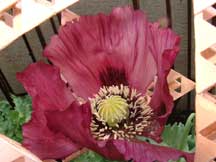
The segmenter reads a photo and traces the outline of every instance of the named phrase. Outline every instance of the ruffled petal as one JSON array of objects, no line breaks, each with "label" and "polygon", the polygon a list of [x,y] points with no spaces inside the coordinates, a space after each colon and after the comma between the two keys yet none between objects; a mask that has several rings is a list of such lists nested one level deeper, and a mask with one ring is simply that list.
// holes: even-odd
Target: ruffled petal
[{"label": "ruffled petal", "polygon": [[[81,147],[77,144],[73,143],[69,138],[65,136],[60,132],[54,132],[50,130],[47,126],[47,121],[45,117],[43,112],[38,109],[32,113],[32,117],[30,121],[26,124],[23,125],[23,135],[24,139],[23,142],[23,146],[30,150],[32,152],[40,158],[43,159],[59,159],[63,158],[80,149]],[[37,104],[32,105],[35,107],[36,105]]]},{"label": "ruffled petal", "polygon": [[170,160],[177,160],[181,157],[184,157],[187,161],[188,162],[193,162],[194,160],[194,154],[190,153],[188,153],[176,150],[175,149],[162,146],[153,145],[146,142],[133,142],[118,140],[114,141],[113,142],[116,147],[117,147],[118,151],[124,155],[124,160],[133,160],[133,162],[152,162],[156,161],[163,162],[167,162]]},{"label": "ruffled petal", "polygon": [[114,160],[129,160],[133,159],[136,162],[151,162],[155,160],[158,160],[162,162],[166,162],[171,159],[177,160],[180,157],[185,157],[188,162],[193,162],[193,154],[190,154],[170,148],[160,146],[152,145],[148,143],[144,142],[136,142],[132,141],[130,142],[126,140],[118,140],[96,141],[91,135],[90,128],[89,128],[91,120],[91,113],[90,108],[88,103],[79,107],[77,103],[73,103],[70,108],[64,111],[58,112],[47,112],[50,113],[46,115],[48,120],[48,125],[50,129],[54,131],[61,132],[71,139],[73,142],[78,143],[82,146],[92,150],[100,154],[109,159]]},{"label": "ruffled petal", "polygon": [[[50,43],[44,50],[44,55],[48,57],[52,62],[54,64],[58,67],[59,67],[64,77],[70,85],[75,93],[79,96],[85,99],[87,99],[93,94],[97,93],[100,87],[100,83],[98,78],[96,78],[94,72],[85,65],[89,63],[92,67],[97,66],[98,59],[99,60],[104,58],[96,57],[89,57],[85,61],[85,59],[81,60],[80,58],[81,56],[84,58],[86,57],[80,54],[79,50],[75,50],[76,48],[75,49],[74,47],[74,52],[70,51],[66,45],[65,42],[62,41],[59,36],[53,36]],[[68,24],[60,29],[63,31],[64,30],[68,31],[66,35],[70,35],[70,29],[67,29],[72,25]],[[75,46],[76,45],[76,41],[71,40],[73,41],[75,45],[71,44],[71,46]],[[81,48],[82,47],[77,47],[77,48]],[[71,35],[71,39],[73,38]],[[81,44],[78,45],[81,46]]]},{"label": "ruffled petal", "polygon": [[148,46],[147,34],[148,30],[148,23],[145,14],[141,11],[135,11],[129,7],[125,7],[123,8],[115,8],[110,15],[99,14],[95,16],[86,16],[80,17],[79,21],[72,23],[73,22],[68,23],[60,29],[58,36],[57,35],[52,38],[51,42],[44,51],[44,55],[50,59],[54,64],[60,68],[64,76],[72,87],[75,93],[84,98],[92,97],[92,94],[97,93],[100,87],[104,85],[129,84],[131,87],[136,88],[141,91],[145,90],[147,86],[152,80],[157,71],[152,54],[147,50]]},{"label": "ruffled petal", "polygon": [[179,36],[178,36],[169,29],[160,29],[154,24],[155,25],[150,27],[152,27],[152,45],[154,45],[154,49],[152,46],[152,52],[154,56],[155,60],[157,64],[157,81],[154,90],[150,105],[154,110],[156,116],[156,120],[152,126],[152,132],[151,132],[146,136],[158,138],[162,132],[165,125],[167,121],[168,116],[171,114],[173,106],[173,99],[171,95],[170,94],[167,81],[167,76],[169,73],[174,63],[176,57],[179,51],[179,46],[180,40]]},{"label": "ruffled petal", "polygon": [[63,111],[57,111],[47,112],[46,115],[48,127],[53,131],[62,132],[67,136],[71,138],[75,142],[80,144],[81,145],[87,145],[93,141],[89,140],[91,136],[90,133],[91,112],[90,105],[88,104],[82,105],[80,106],[77,102],[73,102],[68,109],[67,109]]},{"label": "ruffled petal", "polygon": [[173,65],[177,54],[178,54],[180,47],[180,36],[179,36],[172,31],[171,29],[167,28],[160,28],[160,25],[157,23],[151,24],[153,23],[149,23],[148,41],[148,48],[151,53],[153,56],[156,63],[158,74],[162,69],[162,59],[164,54],[168,52],[168,53],[172,53],[172,59],[170,63],[171,64]]},{"label": "ruffled petal", "polygon": [[29,65],[23,72],[17,73],[17,78],[23,85],[26,90],[31,96],[33,100],[34,103],[37,98],[39,103],[41,104],[36,107],[40,108],[44,110],[58,110],[67,108],[74,100],[72,93],[66,86],[66,85],[61,79],[59,69],[50,65],[48,65],[42,62],[40,62]]},{"label": "ruffled petal", "polygon": [[61,132],[68,137],[75,143],[77,143],[81,146],[95,151],[110,159],[117,160],[122,160],[123,158],[122,154],[119,153],[116,148],[112,143],[111,141],[97,141],[92,137],[90,129],[91,117],[91,111],[89,103],[79,106],[78,103],[74,102],[67,110],[59,112],[60,111],[51,112],[47,112],[47,115],[46,113],[48,127],[55,132]]}]

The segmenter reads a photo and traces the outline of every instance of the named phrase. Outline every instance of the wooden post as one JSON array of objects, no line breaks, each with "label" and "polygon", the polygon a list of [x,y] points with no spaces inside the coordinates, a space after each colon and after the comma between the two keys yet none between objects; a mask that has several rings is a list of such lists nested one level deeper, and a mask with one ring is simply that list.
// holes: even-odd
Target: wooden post
[{"label": "wooden post", "polygon": [[[70,0],[72,1],[64,0],[52,0],[51,2],[46,0],[8,0],[0,3],[0,17],[5,17],[5,10],[12,9],[14,12],[14,14],[6,16],[6,18],[0,20],[0,50],[1,50],[11,43],[16,39],[22,35],[40,24],[63,9],[61,22],[63,26],[67,21],[72,21],[75,19],[79,19],[79,16],[72,12],[68,10],[64,10],[65,8],[74,3],[78,0]],[[0,157],[1,161],[8,162],[42,162],[41,160],[21,146],[20,144],[8,138],[3,135],[0,135]],[[181,97],[193,89],[194,89],[194,82],[193,82],[174,70],[171,70],[167,79],[168,81],[169,87],[171,94],[175,100]],[[65,162],[69,162],[70,160],[75,158],[84,152],[86,152],[86,149],[83,149],[71,155],[63,160]],[[14,18],[18,15],[22,18],[19,21],[18,25],[14,24]],[[149,91],[154,88],[154,81],[149,88]],[[55,162],[55,160],[44,160],[47,162]],[[39,10],[41,12],[31,12],[35,10]]]},{"label": "wooden post", "polygon": [[212,18],[216,15],[216,11],[213,6],[216,2],[216,0],[210,0],[206,1],[194,0],[194,15],[195,37],[195,45],[196,47],[195,52],[196,74],[196,93],[197,91],[196,100],[196,147],[195,162],[208,162],[213,161],[216,157],[216,98],[215,94],[216,78],[216,45],[215,47],[216,39],[216,28],[210,22]]}]

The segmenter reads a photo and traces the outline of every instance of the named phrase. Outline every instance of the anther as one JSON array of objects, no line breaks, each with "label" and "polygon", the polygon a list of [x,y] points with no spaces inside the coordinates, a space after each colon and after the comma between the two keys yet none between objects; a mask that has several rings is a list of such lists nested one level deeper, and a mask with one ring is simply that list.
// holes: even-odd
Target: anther
[{"label": "anther", "polygon": [[105,140],[111,137],[115,139],[124,139],[128,140],[134,138],[137,133],[141,135],[145,128],[151,124],[151,119],[153,112],[149,105],[150,99],[147,95],[143,96],[141,93],[137,93],[136,89],[131,89],[127,86],[122,85],[116,86],[103,86],[95,96],[95,98],[90,98],[91,105],[93,116],[92,115],[91,129],[93,137],[100,140]]}]

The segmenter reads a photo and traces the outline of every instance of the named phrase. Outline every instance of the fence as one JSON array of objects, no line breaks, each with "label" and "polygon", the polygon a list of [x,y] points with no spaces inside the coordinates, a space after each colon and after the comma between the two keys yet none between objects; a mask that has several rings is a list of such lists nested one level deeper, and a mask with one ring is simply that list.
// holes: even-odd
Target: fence
[{"label": "fence", "polygon": [[[159,0],[151,1],[153,0],[115,0],[111,1],[91,0],[81,0],[71,7],[69,8],[80,15],[101,12],[109,12],[114,6],[131,5],[136,9],[143,9],[149,14],[149,18],[154,21],[165,16],[169,18],[170,22],[169,26],[182,37],[182,41],[181,45],[182,49],[173,68],[181,73],[178,73],[172,70],[168,78],[171,93],[178,104],[179,108],[185,109],[188,114],[193,110],[193,94],[189,93],[186,97],[181,96],[193,89],[194,84],[182,75],[183,74],[193,80],[194,78],[194,62],[193,64],[194,57],[193,53],[194,48],[193,39],[192,10],[192,2],[187,0],[174,0],[176,1],[166,0],[163,1]],[[15,80],[15,73],[22,70],[30,63],[42,59],[41,52],[49,40],[50,36],[57,32],[58,27],[61,23],[61,15],[57,14],[42,24],[36,27],[27,33],[20,34],[21,37],[5,49],[1,51],[0,60],[0,86],[2,98],[6,98],[13,107],[13,102],[10,95],[12,94],[17,95],[24,95],[25,93],[20,84]],[[9,151],[11,156],[6,156],[4,157],[13,159],[9,161],[40,161],[26,150],[20,147],[20,145],[3,136],[1,138],[0,142],[5,145],[6,151],[1,155],[7,155]],[[77,155],[73,155],[68,159],[63,160],[67,161]],[[12,37],[5,41],[14,41]],[[4,44],[0,44],[0,48],[3,49]],[[9,10],[9,14],[13,13],[14,11]],[[34,22],[33,17],[30,21]],[[1,30],[0,34],[4,34]],[[176,93],[177,88],[179,92]],[[10,0],[15,2],[16,0]],[[19,8],[17,8],[19,12]],[[1,7],[1,0],[0,5]]]}]

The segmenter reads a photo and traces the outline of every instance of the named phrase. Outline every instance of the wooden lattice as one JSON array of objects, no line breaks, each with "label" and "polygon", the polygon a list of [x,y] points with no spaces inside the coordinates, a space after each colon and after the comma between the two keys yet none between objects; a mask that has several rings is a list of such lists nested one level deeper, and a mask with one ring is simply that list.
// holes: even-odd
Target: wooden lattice
[{"label": "wooden lattice", "polygon": [[1,34],[0,41],[0,50],[6,47],[7,46],[19,37],[25,33],[29,31],[39,25],[46,20],[55,15],[64,9],[78,1],[79,0],[54,0],[50,1],[46,0],[0,0],[0,36]]},{"label": "wooden lattice", "polygon": [[[4,0],[4,3],[0,0],[0,36],[0,50],[7,46],[13,41],[23,34],[30,30],[44,21],[66,7],[77,1],[78,0],[52,0],[51,2],[46,0],[20,0],[22,1],[14,0]],[[1,135],[0,138],[0,159],[6,162],[42,162],[36,157],[25,149],[18,143]],[[169,87],[171,94],[175,100],[181,97],[195,88],[194,82],[193,82],[172,69],[168,76]],[[80,18],[79,16],[72,12],[68,10],[62,11],[61,21],[63,26],[67,21]],[[63,162],[68,162],[81,154],[87,150],[83,149],[75,153],[64,159]],[[154,81],[150,86],[148,90],[149,93],[152,93],[154,86]],[[43,162],[57,162],[51,159],[52,160],[46,160]],[[33,13],[32,10],[40,10],[40,12]],[[6,12],[12,8],[12,13]],[[34,17],[34,19],[31,18]]]},{"label": "wooden lattice", "polygon": [[0,135],[0,160],[3,162],[42,162],[42,161],[27,150],[22,147],[21,146],[20,144],[4,136],[5,135]]},{"label": "wooden lattice", "polygon": [[213,161],[216,157],[216,95],[216,35],[216,27],[210,23],[212,18],[216,16],[216,10],[215,8],[216,0],[204,0],[206,1],[198,0],[194,0],[194,15],[195,35],[195,39],[196,49],[195,53],[196,61],[196,89],[197,93],[196,98],[196,132],[197,136],[196,141],[196,151],[195,162],[208,162]]}]

